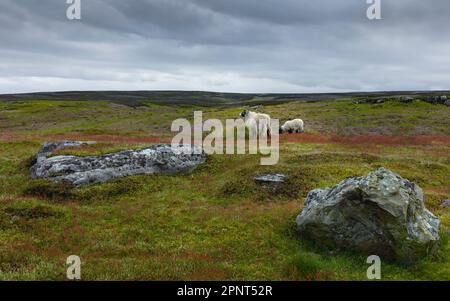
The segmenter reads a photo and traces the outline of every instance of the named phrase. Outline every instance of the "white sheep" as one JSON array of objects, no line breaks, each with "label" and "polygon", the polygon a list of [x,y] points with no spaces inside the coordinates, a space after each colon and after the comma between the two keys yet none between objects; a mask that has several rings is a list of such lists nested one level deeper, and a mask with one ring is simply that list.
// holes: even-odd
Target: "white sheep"
[{"label": "white sheep", "polygon": [[280,133],[286,133],[284,132],[293,133],[303,133],[304,131],[304,123],[302,119],[292,119],[294,120],[289,120],[284,123],[280,128]]},{"label": "white sheep", "polygon": [[246,126],[250,132],[250,136],[256,137],[256,132],[257,134],[259,130],[260,137],[264,137],[269,134],[270,136],[271,122],[271,117],[267,114],[258,113],[247,110],[245,110],[239,114],[244,120]]}]

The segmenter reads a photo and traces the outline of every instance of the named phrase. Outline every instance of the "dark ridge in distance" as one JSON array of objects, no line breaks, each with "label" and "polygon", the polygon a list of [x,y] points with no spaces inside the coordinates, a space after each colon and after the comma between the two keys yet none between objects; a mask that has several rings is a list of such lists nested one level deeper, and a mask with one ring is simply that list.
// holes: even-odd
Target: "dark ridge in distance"
[{"label": "dark ridge in distance", "polygon": [[398,97],[402,96],[407,97],[423,97],[434,95],[449,94],[449,91],[406,91],[384,92],[360,92],[338,93],[231,93],[192,91],[66,91],[64,92],[44,92],[12,94],[0,94],[0,101],[23,101],[27,100],[70,101],[92,100],[97,101],[108,101],[133,107],[141,106],[143,102],[149,102],[159,104],[184,105],[213,106],[218,106],[233,107],[244,106],[278,104],[294,101],[303,101],[303,102],[333,99],[356,98],[375,98]]}]

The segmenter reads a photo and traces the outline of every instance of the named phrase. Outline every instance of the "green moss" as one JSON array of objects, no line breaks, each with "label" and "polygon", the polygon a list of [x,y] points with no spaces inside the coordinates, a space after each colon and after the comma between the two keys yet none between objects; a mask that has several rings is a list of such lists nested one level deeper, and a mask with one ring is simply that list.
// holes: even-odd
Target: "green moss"
[{"label": "green moss", "polygon": [[49,206],[42,205],[38,205],[33,207],[9,207],[2,210],[7,215],[11,216],[13,218],[22,218],[26,220],[30,220],[35,219],[53,217],[58,217],[62,215],[61,212]]},{"label": "green moss", "polygon": [[68,183],[62,182],[64,183],[55,183],[45,180],[33,180],[28,183],[28,185],[24,188],[23,193],[26,196],[30,196],[49,199],[51,200],[64,201],[70,200],[73,196],[73,190],[74,186]]}]

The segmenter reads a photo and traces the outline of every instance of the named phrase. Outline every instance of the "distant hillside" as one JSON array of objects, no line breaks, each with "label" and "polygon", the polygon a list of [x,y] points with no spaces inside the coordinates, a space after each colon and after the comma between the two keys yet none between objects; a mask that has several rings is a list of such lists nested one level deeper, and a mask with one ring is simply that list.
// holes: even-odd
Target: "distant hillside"
[{"label": "distant hillside", "polygon": [[316,101],[328,99],[335,99],[351,97],[372,97],[415,96],[435,94],[448,94],[449,91],[382,92],[329,93],[315,94],[259,94],[227,93],[192,91],[69,91],[67,92],[49,92],[14,94],[6,94],[0,95],[0,101],[42,100],[100,100],[123,104],[128,106],[137,107],[144,101],[149,101],[154,103],[195,105],[208,106],[235,106],[250,105],[283,103],[291,101]]}]

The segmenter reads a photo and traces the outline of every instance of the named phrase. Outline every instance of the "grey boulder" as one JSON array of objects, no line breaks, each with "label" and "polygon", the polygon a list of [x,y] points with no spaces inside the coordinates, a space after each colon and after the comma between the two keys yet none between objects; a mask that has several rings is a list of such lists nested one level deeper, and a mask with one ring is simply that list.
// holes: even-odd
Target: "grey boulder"
[{"label": "grey boulder", "polygon": [[308,193],[303,209],[296,219],[297,230],[306,237],[314,240],[319,244],[346,249],[370,255],[378,255],[384,259],[410,262],[434,252],[439,242],[439,228],[440,220],[424,207],[424,199],[422,190],[419,186],[384,168],[380,168],[364,177],[357,177],[346,179],[333,188],[316,189]]},{"label": "grey boulder", "polygon": [[41,178],[48,179],[55,182],[68,182],[76,186],[85,184],[100,183],[119,177],[141,174],[170,174],[188,172],[205,162],[206,156],[200,149],[194,146],[186,145],[182,145],[174,147],[170,145],[157,145],[142,149],[130,150],[98,156],[81,157],[75,156],[61,156],[47,157],[55,150],[70,146],[79,146],[88,143],[90,144],[95,142],[63,141],[61,142],[51,142],[44,144],[38,154],[36,164],[31,167],[30,174],[32,178]]}]

